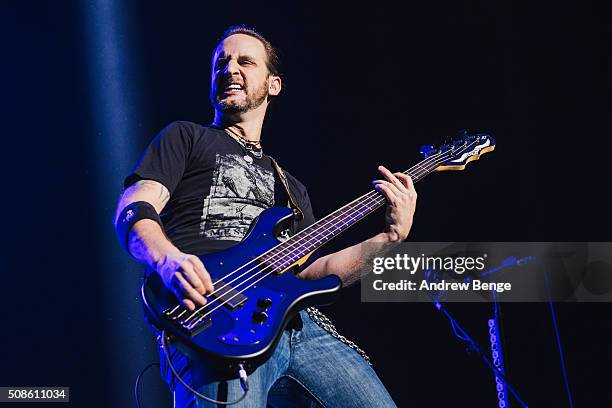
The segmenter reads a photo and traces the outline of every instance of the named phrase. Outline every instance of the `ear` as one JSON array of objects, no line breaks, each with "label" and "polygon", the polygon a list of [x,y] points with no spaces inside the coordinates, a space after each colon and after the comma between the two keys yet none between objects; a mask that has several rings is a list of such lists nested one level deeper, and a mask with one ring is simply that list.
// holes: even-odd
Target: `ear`
[{"label": "ear", "polygon": [[271,75],[268,87],[268,94],[271,96],[277,96],[280,92],[282,88],[282,82],[280,77]]}]

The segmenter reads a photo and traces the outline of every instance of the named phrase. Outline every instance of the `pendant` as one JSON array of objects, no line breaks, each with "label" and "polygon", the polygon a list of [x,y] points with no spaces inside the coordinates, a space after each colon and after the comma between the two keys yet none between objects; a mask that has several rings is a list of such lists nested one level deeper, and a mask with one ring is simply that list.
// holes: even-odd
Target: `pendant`
[{"label": "pendant", "polygon": [[252,164],[253,162],[253,158],[249,155],[245,155],[243,158],[247,163]]}]

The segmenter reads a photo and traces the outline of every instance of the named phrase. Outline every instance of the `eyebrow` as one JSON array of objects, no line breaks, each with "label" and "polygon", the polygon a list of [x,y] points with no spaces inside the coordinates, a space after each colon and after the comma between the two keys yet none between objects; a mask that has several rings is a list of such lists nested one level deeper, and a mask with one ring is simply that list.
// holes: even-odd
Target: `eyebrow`
[{"label": "eyebrow", "polygon": [[[238,57],[238,59],[249,59],[253,60],[257,58],[256,57],[250,54],[239,54]],[[225,53],[221,52],[215,55],[217,55],[217,60],[223,60],[227,59],[227,55]]]},{"label": "eyebrow", "polygon": [[[242,61],[248,61],[252,63],[257,65],[256,58],[251,55],[247,54],[241,54],[237,58],[239,62]],[[226,63],[228,59],[227,55],[223,54],[218,54],[217,58],[213,62],[213,66],[216,66],[221,63],[221,64]]]}]

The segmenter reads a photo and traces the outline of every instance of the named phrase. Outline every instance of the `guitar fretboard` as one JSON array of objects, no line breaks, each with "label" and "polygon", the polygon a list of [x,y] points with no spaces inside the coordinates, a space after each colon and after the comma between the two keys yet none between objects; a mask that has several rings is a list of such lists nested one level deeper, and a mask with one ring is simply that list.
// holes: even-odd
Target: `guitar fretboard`
[{"label": "guitar fretboard", "polygon": [[[377,190],[372,190],[361,196],[306,228],[262,256],[261,262],[274,272],[280,272],[295,263],[306,255],[321,247],[334,238],[385,204],[385,196]],[[405,172],[415,183],[431,173],[437,166],[440,160],[425,159]]]}]

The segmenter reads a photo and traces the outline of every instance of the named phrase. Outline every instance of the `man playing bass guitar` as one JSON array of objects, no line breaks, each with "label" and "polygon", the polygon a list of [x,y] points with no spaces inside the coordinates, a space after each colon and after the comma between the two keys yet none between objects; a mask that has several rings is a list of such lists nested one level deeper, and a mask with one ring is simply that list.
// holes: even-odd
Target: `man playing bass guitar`
[{"label": "man playing bass guitar", "polygon": [[[115,222],[121,239],[132,256],[158,275],[165,286],[191,311],[207,303],[205,296],[215,290],[211,277],[198,257],[236,245],[246,234],[252,221],[266,208],[285,205],[291,195],[304,215],[294,228],[296,232],[315,222],[306,187],[289,174],[285,173],[290,194],[286,192],[271,158],[263,153],[261,139],[263,122],[270,100],[280,94],[282,86],[277,52],[267,40],[254,30],[241,26],[227,29],[213,53],[210,98],[215,114],[213,123],[207,127],[188,122],[174,122],[161,131],[148,147],[133,172],[125,179],[125,190],[119,201]],[[249,375],[249,393],[236,407],[291,406],[327,406],[389,407],[395,404],[367,361],[352,347],[334,337],[303,310],[287,327],[270,358]],[[317,259],[298,274],[303,279],[316,279],[332,274],[339,276],[345,286],[355,282],[366,259],[372,255],[367,243],[399,242],[406,238],[411,228],[417,195],[410,177],[402,173],[393,173],[380,165],[381,180],[374,181],[375,186],[386,198],[386,229],[363,242]],[[239,380],[220,381],[206,376],[201,362],[189,357],[170,347],[172,365],[183,380],[200,393],[217,400],[234,401],[244,394]],[[214,405],[194,395],[169,371],[162,354],[162,372],[174,395],[176,407],[206,407]]]}]

